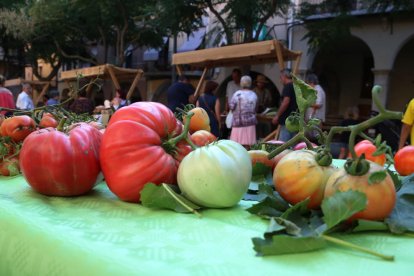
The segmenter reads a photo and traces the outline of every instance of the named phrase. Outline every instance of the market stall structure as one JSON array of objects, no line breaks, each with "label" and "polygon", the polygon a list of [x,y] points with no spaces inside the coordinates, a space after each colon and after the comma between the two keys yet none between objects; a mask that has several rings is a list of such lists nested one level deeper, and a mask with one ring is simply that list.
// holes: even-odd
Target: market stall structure
[{"label": "market stall structure", "polygon": [[[287,49],[282,43],[277,40],[270,40],[266,41],[256,42],[226,46],[218,48],[212,48],[174,54],[172,60],[172,65],[176,66],[177,71],[179,75],[183,74],[183,65],[189,65],[194,67],[203,68],[203,72],[196,88],[195,94],[196,99],[200,93],[205,78],[209,69],[220,67],[231,67],[247,65],[264,64],[270,64],[277,63],[281,71],[286,68],[286,62],[291,61],[293,62],[292,73],[297,74],[302,52]],[[278,136],[278,128],[277,130],[268,135],[264,140],[266,141]]]}]

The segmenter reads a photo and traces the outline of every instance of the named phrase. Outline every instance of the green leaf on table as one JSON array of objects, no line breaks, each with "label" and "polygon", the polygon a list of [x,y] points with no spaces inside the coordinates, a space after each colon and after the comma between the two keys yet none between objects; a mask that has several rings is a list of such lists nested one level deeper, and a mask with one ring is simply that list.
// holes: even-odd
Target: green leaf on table
[{"label": "green leaf on table", "polygon": [[414,174],[403,178],[402,183],[401,189],[397,193],[397,197],[396,204],[390,216],[385,220],[391,232],[399,234],[409,231],[414,233]]},{"label": "green leaf on table", "polygon": [[365,194],[357,191],[350,190],[345,192],[337,192],[333,195],[324,199],[321,206],[324,215],[323,219],[327,225],[327,231],[341,222],[349,218],[356,213],[365,209],[367,204],[367,198]]},{"label": "green leaf on table", "polygon": [[179,194],[178,187],[174,185],[169,185],[164,183],[160,185],[157,185],[153,183],[147,183],[144,187],[141,192],[141,201],[142,205],[151,208],[156,208],[167,209],[175,211],[181,213],[194,213],[198,215],[200,214],[195,211],[201,208],[184,197]]},{"label": "green leaf on table", "polygon": [[297,104],[301,115],[305,115],[306,109],[315,103],[317,98],[317,94],[316,90],[302,80],[293,75],[293,82],[295,93]]},{"label": "green leaf on table", "polygon": [[254,249],[257,253],[258,256],[279,255],[284,254],[299,253],[313,251],[326,247],[326,242],[324,238],[319,236],[311,237],[301,237],[285,235],[275,235],[267,239],[257,238],[253,238]]},{"label": "green leaf on table", "polygon": [[361,219],[356,221],[356,226],[353,230],[352,228],[352,232],[357,232],[376,231],[389,231],[389,229],[386,223],[382,221],[378,221],[366,220]]},{"label": "green leaf on table", "polygon": [[368,182],[371,185],[373,185],[382,181],[386,178],[387,174],[386,171],[378,171],[374,172],[369,175]]},{"label": "green leaf on table", "polygon": [[272,186],[265,184],[260,184],[257,197],[260,201],[249,208],[247,210],[249,213],[257,215],[261,217],[267,218],[272,217],[277,217],[283,214],[289,207],[289,205],[278,193],[274,192]]}]

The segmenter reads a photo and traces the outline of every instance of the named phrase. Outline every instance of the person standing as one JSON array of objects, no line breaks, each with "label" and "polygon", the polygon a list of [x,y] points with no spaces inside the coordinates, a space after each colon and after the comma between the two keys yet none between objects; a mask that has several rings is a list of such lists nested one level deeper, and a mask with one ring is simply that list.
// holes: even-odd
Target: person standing
[{"label": "person standing", "polygon": [[256,143],[256,128],[257,120],[256,116],[257,100],[257,96],[255,92],[250,89],[252,82],[251,76],[243,76],[240,82],[241,90],[235,92],[229,104],[229,108],[233,113],[232,129],[230,139],[237,142],[241,144],[249,150],[250,146]]},{"label": "person standing", "polygon": [[34,108],[34,104],[32,98],[32,88],[30,84],[26,83],[25,82],[22,86],[22,91],[23,92],[19,93],[16,103],[16,105],[17,109],[24,110],[33,110]]},{"label": "person standing", "polygon": [[197,101],[196,106],[205,109],[209,117],[210,123],[211,133],[218,137],[220,136],[220,128],[221,124],[220,119],[220,102],[218,98],[214,93],[218,87],[218,83],[213,81],[207,81],[205,85],[204,94],[199,97]]},{"label": "person standing", "polygon": [[[14,98],[12,92],[6,88],[4,86],[6,80],[4,76],[2,75],[0,75],[0,107],[12,109],[16,109],[15,108]],[[4,110],[0,112],[1,116],[2,115],[8,116],[12,114],[12,113],[13,112]]]},{"label": "person standing", "polygon": [[285,122],[286,119],[290,114],[298,109],[292,78],[292,74],[290,69],[285,69],[280,72],[281,81],[284,86],[282,92],[282,101],[280,106],[275,117],[273,118],[272,123],[276,125],[280,124],[280,129],[279,140],[286,142],[292,138],[297,133],[290,132],[286,129]]},{"label": "person standing", "polygon": [[233,69],[231,77],[233,79],[227,83],[226,90],[226,107],[225,111],[228,112],[229,110],[229,104],[232,98],[233,94],[241,89],[240,83],[241,79],[241,72],[239,69],[235,68],[236,69]]},{"label": "person standing", "polygon": [[178,81],[174,83],[168,88],[167,93],[167,105],[172,112],[176,112],[178,108],[182,109],[188,104],[194,104],[195,102],[194,93],[194,89],[190,83],[188,78],[184,75],[180,75]]},{"label": "person standing", "polygon": [[326,96],[325,92],[321,86],[319,84],[318,77],[314,74],[309,74],[306,78],[306,83],[316,90],[317,94],[317,98],[314,104],[307,109],[306,115],[306,119],[308,120],[312,118],[316,118],[322,121],[320,122],[324,124],[326,117]]},{"label": "person standing", "polygon": [[272,96],[270,92],[266,87],[267,81],[265,76],[260,74],[257,76],[255,81],[256,85],[253,91],[256,93],[258,100],[257,104],[258,106],[257,112],[260,113],[264,111],[267,108],[272,106]]},{"label": "person standing", "polygon": [[402,122],[402,126],[401,131],[399,143],[399,149],[400,149],[405,146],[408,136],[410,136],[410,141],[411,145],[414,145],[414,126],[413,128],[414,120],[414,99],[412,99],[409,103],[401,121]]}]

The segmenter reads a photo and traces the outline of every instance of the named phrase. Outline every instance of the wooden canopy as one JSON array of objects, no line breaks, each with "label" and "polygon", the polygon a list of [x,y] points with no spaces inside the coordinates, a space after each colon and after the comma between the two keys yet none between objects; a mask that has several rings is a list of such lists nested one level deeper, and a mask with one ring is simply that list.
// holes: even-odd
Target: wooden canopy
[{"label": "wooden canopy", "polygon": [[55,85],[55,81],[44,81],[32,80],[28,80],[21,78],[15,78],[17,79],[6,80],[5,85],[5,87],[19,86],[25,83],[29,84],[33,86],[41,86],[42,88],[40,92],[33,96],[33,102],[36,107],[38,103],[46,93],[51,85]]},{"label": "wooden canopy", "polygon": [[298,67],[302,53],[303,52],[289,50],[276,40],[268,40],[259,42],[247,43],[243,44],[226,46],[217,48],[212,48],[174,54],[172,60],[172,64],[176,66],[178,74],[182,75],[182,65],[191,65],[205,68],[196,90],[195,95],[197,96],[208,69],[216,67],[224,67],[246,65],[278,63],[282,71],[285,67],[285,61],[294,61],[293,73],[297,73]]},{"label": "wooden canopy", "polygon": [[[110,64],[101,65],[92,67],[76,69],[61,72],[60,79],[68,82],[68,81],[77,79],[79,76],[86,77],[99,77],[105,79],[111,79],[116,89],[121,89],[119,82],[121,80],[129,80],[134,79],[129,89],[127,94],[126,99],[130,99],[137,85],[143,74],[143,70],[139,69],[133,69],[118,67]],[[92,86],[87,87],[91,88]]]}]

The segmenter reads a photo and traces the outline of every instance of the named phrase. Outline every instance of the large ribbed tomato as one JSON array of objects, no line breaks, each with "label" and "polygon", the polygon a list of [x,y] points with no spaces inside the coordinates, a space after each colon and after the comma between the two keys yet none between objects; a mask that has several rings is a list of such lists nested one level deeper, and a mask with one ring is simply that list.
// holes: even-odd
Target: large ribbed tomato
[{"label": "large ribbed tomato", "polygon": [[80,123],[70,130],[68,134],[58,131],[53,128],[47,128],[36,131],[32,133],[24,140],[20,155],[20,164],[22,173],[31,187],[38,192],[46,195],[59,196],[74,196],[83,194],[91,190],[95,184],[101,171],[99,161],[99,150],[102,134],[96,129],[85,123]]},{"label": "large ribbed tomato", "polygon": [[339,170],[331,175],[327,182],[324,195],[327,197],[331,196],[338,191],[345,192],[343,191],[354,190],[366,194],[367,198],[367,204],[366,209],[355,214],[351,219],[381,220],[389,216],[394,207],[396,200],[396,193],[394,184],[390,175],[387,173],[385,179],[375,183],[369,183],[368,179],[372,173],[384,170],[382,166],[371,161],[367,161],[370,163],[370,169],[366,174],[359,176],[355,176],[348,174],[344,168],[339,169]]},{"label": "large ribbed tomato", "polygon": [[309,208],[318,208],[323,200],[323,196],[326,183],[331,174],[335,171],[332,166],[320,166],[315,159],[316,153],[309,150],[298,150],[286,154],[279,162],[275,168],[273,177],[273,181],[276,189],[285,200],[292,204],[296,204],[310,197],[310,201],[308,205]]},{"label": "large ribbed tomato", "polygon": [[14,142],[18,142],[22,141],[31,133],[36,129],[35,121],[30,117],[26,115],[22,115],[20,116],[16,116],[5,119],[1,125],[0,134],[2,136],[9,136]]},{"label": "large ribbed tomato", "polygon": [[111,119],[103,137],[101,149],[101,164],[104,175],[109,188],[115,194],[122,200],[130,202],[139,202],[140,198],[140,192],[146,183],[151,182],[156,184],[167,183],[172,184],[176,183],[176,177],[179,162],[174,158],[176,153],[176,146],[169,143],[169,139],[175,136],[181,132],[182,125],[177,120],[172,112],[165,106],[159,103],[153,102],[138,102],[118,110]]}]

